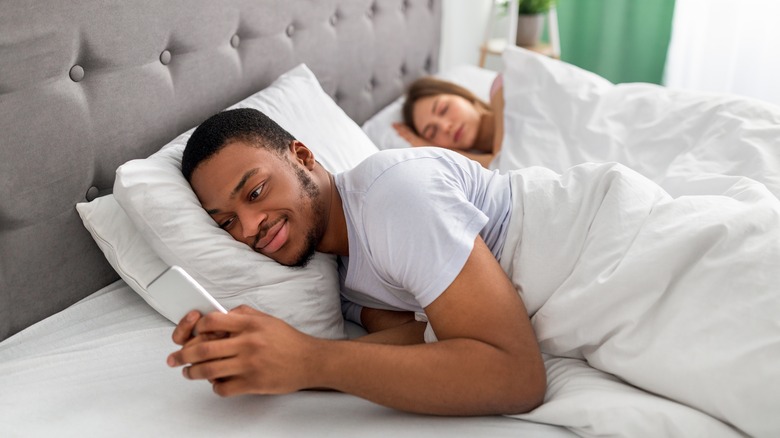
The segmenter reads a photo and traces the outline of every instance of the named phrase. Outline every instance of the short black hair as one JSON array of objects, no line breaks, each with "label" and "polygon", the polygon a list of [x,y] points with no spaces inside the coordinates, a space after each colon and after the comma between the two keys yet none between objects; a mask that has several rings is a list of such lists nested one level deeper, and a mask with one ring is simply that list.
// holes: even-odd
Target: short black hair
[{"label": "short black hair", "polygon": [[212,116],[196,128],[186,145],[182,158],[182,173],[189,182],[194,171],[200,164],[213,156],[229,143],[238,140],[257,147],[262,147],[281,154],[288,150],[290,143],[296,139],[287,131],[263,113],[255,109],[247,108],[241,108],[219,112]]}]

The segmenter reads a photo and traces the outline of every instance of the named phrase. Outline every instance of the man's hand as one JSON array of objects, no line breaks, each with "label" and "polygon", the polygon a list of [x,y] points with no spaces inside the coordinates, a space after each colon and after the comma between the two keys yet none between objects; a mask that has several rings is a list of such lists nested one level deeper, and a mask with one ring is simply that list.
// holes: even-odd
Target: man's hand
[{"label": "man's hand", "polygon": [[[168,356],[168,366],[184,366],[183,375],[189,379],[203,379],[212,382],[214,391],[221,396],[230,396],[249,393],[266,394],[288,393],[315,386],[310,383],[317,364],[310,359],[310,354],[316,347],[317,340],[296,330],[279,319],[245,306],[241,306],[226,314],[214,313],[198,318],[197,311],[187,315],[176,328],[173,335],[174,342],[183,346],[180,350]],[[198,336],[190,336],[194,328]]]},{"label": "man's hand", "polygon": [[[408,319],[408,315],[393,315],[392,327],[369,335],[356,341],[335,341],[315,338],[301,333],[277,318],[243,306],[225,314],[214,312],[198,319],[197,313],[186,316],[174,333],[174,341],[184,346],[167,358],[170,366],[185,366],[183,373],[186,378],[210,380],[217,394],[224,396],[252,393],[261,394],[280,394],[310,388],[328,388],[356,395],[386,406],[413,412],[442,415],[515,414],[532,410],[543,401],[546,387],[546,375],[540,352],[525,306],[515,288],[479,235],[471,253],[456,280],[424,310],[440,342],[421,344],[425,324],[410,320],[396,326],[398,316]],[[190,336],[194,328],[198,336]]]},{"label": "man's hand", "polygon": [[178,345],[182,346],[186,343],[194,338],[193,331],[195,324],[199,321],[202,316],[199,311],[193,310],[188,313],[179,323],[175,329],[172,336],[173,342]]}]

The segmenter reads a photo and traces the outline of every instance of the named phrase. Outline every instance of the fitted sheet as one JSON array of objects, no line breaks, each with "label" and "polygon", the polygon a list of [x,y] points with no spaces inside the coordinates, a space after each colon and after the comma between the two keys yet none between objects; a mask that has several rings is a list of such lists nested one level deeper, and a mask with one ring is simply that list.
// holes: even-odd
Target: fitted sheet
[{"label": "fitted sheet", "polygon": [[4,437],[55,436],[61,437],[108,436],[369,436],[516,436],[561,437],[574,435],[564,428],[499,416],[458,418],[415,415],[389,409],[347,394],[322,391],[307,391],[281,396],[243,396],[223,399],[212,393],[209,383],[188,381],[181,377],[179,368],[171,369],[165,363],[166,356],[177,347],[169,340],[174,325],[155,312],[121,280],[91,295],[67,309],[36,324],[0,343],[0,435]]}]

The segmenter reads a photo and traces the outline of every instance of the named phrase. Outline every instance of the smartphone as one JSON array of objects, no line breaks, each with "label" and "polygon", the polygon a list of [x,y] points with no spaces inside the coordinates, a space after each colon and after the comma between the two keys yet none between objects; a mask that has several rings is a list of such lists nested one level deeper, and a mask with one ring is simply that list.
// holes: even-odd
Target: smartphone
[{"label": "smartphone", "polygon": [[177,324],[190,310],[197,310],[203,315],[215,311],[223,313],[228,313],[204,288],[183,269],[178,266],[171,266],[148,285],[147,291],[161,308],[157,310]]}]

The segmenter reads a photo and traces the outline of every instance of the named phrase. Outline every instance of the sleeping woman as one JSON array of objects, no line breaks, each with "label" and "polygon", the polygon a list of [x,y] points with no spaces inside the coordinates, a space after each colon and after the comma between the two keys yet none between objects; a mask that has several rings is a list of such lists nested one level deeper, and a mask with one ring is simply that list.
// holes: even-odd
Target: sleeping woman
[{"label": "sleeping woman", "polygon": [[484,102],[468,90],[456,84],[431,77],[424,77],[412,83],[407,93],[402,112],[405,123],[397,123],[393,125],[397,132],[413,146],[437,146],[453,150],[480,163],[487,168],[500,149],[503,130],[503,80],[500,74],[494,81],[490,91],[490,104]]}]

